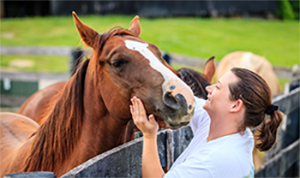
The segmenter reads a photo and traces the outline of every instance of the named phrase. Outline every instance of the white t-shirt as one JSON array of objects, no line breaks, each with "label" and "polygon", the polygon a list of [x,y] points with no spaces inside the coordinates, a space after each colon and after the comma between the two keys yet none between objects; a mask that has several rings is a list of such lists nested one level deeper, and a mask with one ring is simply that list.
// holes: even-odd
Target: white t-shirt
[{"label": "white t-shirt", "polygon": [[182,177],[186,178],[205,177],[246,177],[254,177],[254,168],[252,156],[252,152],[254,145],[253,135],[250,129],[248,127],[242,136],[240,133],[234,134],[218,138],[214,140],[207,142],[207,137],[209,132],[210,122],[210,118],[205,110],[202,107],[206,100],[196,98],[196,105],[194,117],[191,119],[190,123],[194,136],[189,145],[174,163],[170,170],[165,174],[165,178],[171,178]]}]

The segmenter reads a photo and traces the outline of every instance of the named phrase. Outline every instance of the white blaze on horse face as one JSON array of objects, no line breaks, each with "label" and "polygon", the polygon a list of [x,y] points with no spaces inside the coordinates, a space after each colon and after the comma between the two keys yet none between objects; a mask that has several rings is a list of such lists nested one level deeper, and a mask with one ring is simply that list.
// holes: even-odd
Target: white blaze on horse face
[{"label": "white blaze on horse face", "polygon": [[[192,113],[193,110],[195,106],[193,93],[191,89],[180,79],[170,70],[165,66],[162,63],[148,48],[148,44],[130,40],[125,40],[126,47],[129,49],[137,51],[150,61],[150,66],[162,74],[165,80],[162,86],[163,92],[168,91],[170,91],[173,97],[175,97],[178,93],[182,94],[185,98],[187,103],[188,110],[187,112],[188,114]],[[175,86],[175,88],[172,87]]]}]

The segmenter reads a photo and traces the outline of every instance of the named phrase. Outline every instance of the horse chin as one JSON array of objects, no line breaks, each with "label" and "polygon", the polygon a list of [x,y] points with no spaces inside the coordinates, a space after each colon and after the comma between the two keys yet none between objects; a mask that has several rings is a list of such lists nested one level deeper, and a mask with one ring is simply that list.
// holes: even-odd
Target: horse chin
[{"label": "horse chin", "polygon": [[171,118],[163,112],[162,111],[158,109],[159,110],[157,110],[161,117],[165,122],[168,128],[173,129],[173,130],[189,124],[190,119],[193,117],[194,111],[187,115],[185,115],[178,119],[178,117],[176,120]]}]

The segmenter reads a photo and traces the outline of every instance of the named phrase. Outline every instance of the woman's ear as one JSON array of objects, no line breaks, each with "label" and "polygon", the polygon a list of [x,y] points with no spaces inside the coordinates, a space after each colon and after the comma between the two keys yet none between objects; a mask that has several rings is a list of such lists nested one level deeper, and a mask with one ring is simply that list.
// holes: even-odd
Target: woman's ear
[{"label": "woman's ear", "polygon": [[232,103],[231,108],[230,106],[230,111],[231,113],[235,113],[241,111],[244,105],[242,100],[240,99],[237,100],[233,102]]}]

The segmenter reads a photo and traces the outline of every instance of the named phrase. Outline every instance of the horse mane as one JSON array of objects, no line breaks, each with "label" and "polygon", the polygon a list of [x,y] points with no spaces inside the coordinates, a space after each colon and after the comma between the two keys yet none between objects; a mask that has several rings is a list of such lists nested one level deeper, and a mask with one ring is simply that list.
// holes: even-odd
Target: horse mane
[{"label": "horse mane", "polygon": [[53,171],[54,165],[61,164],[72,151],[76,143],[81,132],[81,128],[83,120],[83,97],[85,76],[89,60],[86,60],[79,68],[72,78],[68,81],[63,91],[59,97],[52,111],[49,115],[48,118],[44,124],[42,124],[36,133],[36,137],[33,141],[29,157],[27,159],[24,167],[22,172],[39,171]]},{"label": "horse mane", "polygon": [[95,50],[91,60],[85,60],[73,76],[67,83],[65,87],[55,100],[55,105],[50,113],[46,116],[46,120],[37,131],[31,147],[30,154],[27,158],[24,166],[22,172],[41,171],[53,171],[55,166],[60,165],[68,158],[76,146],[76,144],[81,134],[83,119],[83,112],[84,105],[83,105],[85,77],[88,65],[93,66],[92,71],[97,71],[97,65],[99,68],[99,62],[96,60],[100,54],[106,41],[110,38],[117,35],[125,35],[136,36],[131,32],[121,28],[113,29],[105,33],[100,34],[96,37],[93,48]]},{"label": "horse mane", "polygon": [[208,94],[205,88],[207,88],[205,87],[211,84],[207,81],[207,77],[205,75],[198,72],[192,69],[188,68],[180,68],[182,69],[178,69],[177,72],[179,76],[192,90],[195,96],[205,99],[207,99],[207,96]]}]

